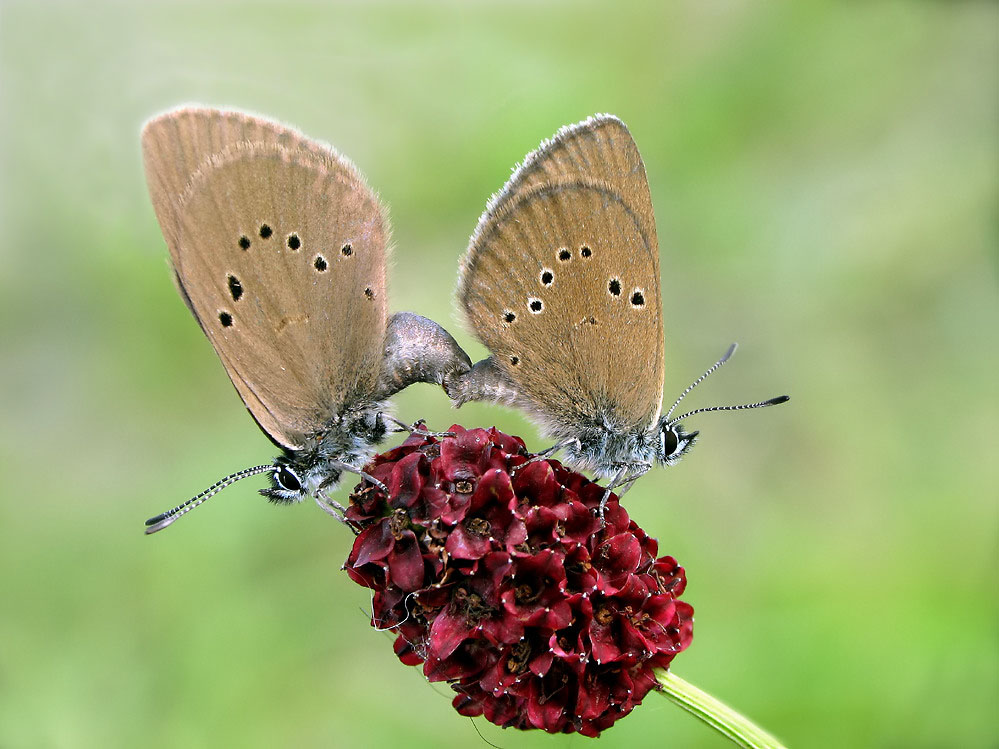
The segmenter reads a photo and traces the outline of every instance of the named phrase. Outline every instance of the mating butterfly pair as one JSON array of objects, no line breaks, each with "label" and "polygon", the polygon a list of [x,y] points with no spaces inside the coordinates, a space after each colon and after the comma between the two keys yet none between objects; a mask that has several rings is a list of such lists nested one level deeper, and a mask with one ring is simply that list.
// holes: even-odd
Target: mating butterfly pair
[{"label": "mating butterfly pair", "polygon": [[[171,256],[177,286],[258,425],[283,452],[273,462],[233,473],[182,505],[147,521],[147,534],[160,530],[231,483],[259,473],[271,473],[271,486],[260,492],[275,502],[293,502],[310,495],[327,511],[340,517],[345,509],[328,495],[347,471],[379,483],[360,468],[387,431],[402,424],[386,414],[386,399],[413,382],[441,384],[457,405],[473,400],[489,400],[523,407],[540,421],[570,464],[613,477],[608,490],[634,480],[656,463],[672,464],[690,448],[697,434],[684,432],[672,411],[660,416],[664,377],[663,332],[655,220],[643,161],[624,123],[604,114],[563,129],[526,158],[481,217],[461,268],[458,298],[467,319],[492,356],[474,365],[452,336],[434,321],[411,313],[388,314],[385,277],[389,227],[384,208],[355,167],[336,151],[277,123],[239,112],[185,107],[151,119],[141,137],[150,196]],[[752,408],[784,402],[786,396],[759,403],[694,411]],[[734,348],[683,393],[680,398],[727,359]]]}]

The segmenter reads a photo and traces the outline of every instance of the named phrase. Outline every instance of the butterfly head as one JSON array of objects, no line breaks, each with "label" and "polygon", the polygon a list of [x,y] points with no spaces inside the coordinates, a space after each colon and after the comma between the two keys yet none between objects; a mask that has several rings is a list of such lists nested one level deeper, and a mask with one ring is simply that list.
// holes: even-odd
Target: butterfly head
[{"label": "butterfly head", "polygon": [[297,454],[293,453],[275,459],[270,477],[272,486],[258,491],[272,502],[280,504],[298,503],[308,496],[317,496],[321,490],[334,487],[339,481],[341,472],[327,462],[296,460]]},{"label": "butterfly head", "polygon": [[275,503],[291,503],[300,501],[306,496],[306,490],[302,478],[295,469],[287,465],[276,463],[270,477],[272,486],[259,490],[259,493]]}]

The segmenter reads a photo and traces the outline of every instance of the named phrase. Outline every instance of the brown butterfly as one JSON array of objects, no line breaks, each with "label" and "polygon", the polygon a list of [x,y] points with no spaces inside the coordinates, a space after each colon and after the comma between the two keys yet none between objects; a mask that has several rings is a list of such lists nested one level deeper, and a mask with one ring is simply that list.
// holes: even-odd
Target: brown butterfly
[{"label": "brown butterfly", "polygon": [[788,401],[787,395],[752,404],[703,408],[672,418],[673,411],[685,395],[731,356],[736,346],[684,391],[665,415],[661,415],[664,380],[664,346],[657,235],[650,191],[641,155],[624,122],[611,115],[598,115],[563,129],[527,156],[500,192],[492,197],[474,232],[460,271],[457,298],[470,326],[492,355],[466,372],[448,376],[444,386],[457,405],[477,399],[512,404],[535,416],[556,443],[546,454],[565,448],[569,464],[612,478],[608,490],[632,482],[656,464],[672,465],[691,448],[698,433],[685,431],[679,421],[700,412],[764,407]]},{"label": "brown butterfly", "polygon": [[147,521],[147,534],[162,529],[229,484],[253,474],[271,472],[272,486],[260,492],[274,502],[295,502],[311,494],[324,509],[343,508],[327,496],[346,470],[370,478],[359,468],[394,420],[385,414],[385,399],[410,384],[420,382],[442,383],[445,375],[467,371],[471,362],[451,336],[435,322],[411,313],[387,314],[386,261],[389,227],[385,211],[356,168],[336,151],[277,123],[235,111],[184,107],[151,119],[142,130],[142,148],[150,195],[171,257],[177,289],[215,349],[252,417],[283,453],[272,462],[232,474],[184,504]]}]

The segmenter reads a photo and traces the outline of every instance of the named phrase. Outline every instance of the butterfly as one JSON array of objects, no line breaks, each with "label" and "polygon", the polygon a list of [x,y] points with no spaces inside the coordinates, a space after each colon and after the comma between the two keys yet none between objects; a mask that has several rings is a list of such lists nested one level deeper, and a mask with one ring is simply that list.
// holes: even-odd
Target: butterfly
[{"label": "butterfly", "polygon": [[233,473],[182,505],[147,521],[147,534],[160,530],[234,481],[269,472],[272,486],[259,492],[275,503],[291,503],[311,495],[326,510],[342,518],[344,508],[328,496],[346,471],[380,484],[360,468],[392,424],[406,426],[386,414],[386,398],[415,382],[442,383],[445,376],[467,371],[471,362],[451,336],[435,322],[409,312],[387,314],[386,259],[390,230],[385,210],[354,165],[331,148],[275,122],[236,111],[184,106],[149,120],[142,132],[143,159],[151,199],[170,254],[175,282],[184,301],[214,348],[254,421],[282,452],[273,462]]},{"label": "butterfly", "polygon": [[625,123],[612,115],[597,115],[562,129],[525,158],[499,193],[492,197],[472,236],[459,273],[457,299],[469,326],[492,354],[466,371],[447,376],[444,387],[456,405],[479,400],[516,405],[537,419],[556,444],[541,455],[564,449],[568,464],[611,478],[604,502],[613,488],[628,485],[656,464],[673,465],[691,449],[699,432],[687,432],[679,422],[701,412],[758,408],[788,401],[787,395],[747,405],[702,408],[674,417],[673,412],[686,394],[729,359],[736,345],[682,393],[666,414],[661,414],[664,388],[664,343],[657,232],[649,185],[640,153]]}]

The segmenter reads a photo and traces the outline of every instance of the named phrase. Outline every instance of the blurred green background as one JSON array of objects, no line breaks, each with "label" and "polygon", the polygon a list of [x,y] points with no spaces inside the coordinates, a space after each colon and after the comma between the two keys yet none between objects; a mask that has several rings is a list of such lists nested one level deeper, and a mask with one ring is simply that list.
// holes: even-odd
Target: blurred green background
[{"label": "blurred green background", "polygon": [[[415,309],[448,325],[476,359],[484,352],[457,323],[451,300],[457,262],[487,198],[543,137],[594,112],[614,112],[628,123],[645,157],[659,224],[667,338],[667,398],[673,396],[736,339],[741,353],[692,398],[698,406],[792,393],[791,405],[753,414],[703,416],[701,445],[678,467],[651,473],[626,497],[630,512],[687,567],[696,619],[694,646],[674,662],[677,673],[747,713],[793,747],[985,747],[999,742],[999,634],[997,630],[997,232],[999,228],[999,5],[985,2],[375,3],[39,3],[5,1],[0,8],[0,228],[0,461],[0,747],[212,746],[487,746],[549,747],[592,746],[586,738],[509,732],[453,713],[448,689],[397,663],[389,636],[367,626],[368,595],[338,571],[352,541],[349,533],[311,505],[275,509],[255,494],[263,479],[235,486],[165,534],[143,537],[142,520],[189,497],[225,473],[269,459],[274,450],[245,412],[215,355],[173,289],[140,165],[138,131],[145,118],[184,101],[240,107],[286,121],[348,153],[391,207],[396,247],[390,283],[393,309]],[[710,731],[655,694],[599,741],[601,746],[725,747]],[[397,398],[399,415],[437,425],[497,425],[540,449],[548,443],[514,411],[483,405],[452,412],[442,392],[420,385]]]}]

